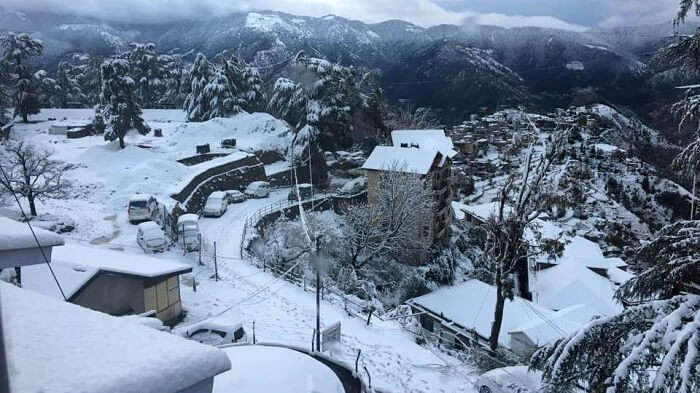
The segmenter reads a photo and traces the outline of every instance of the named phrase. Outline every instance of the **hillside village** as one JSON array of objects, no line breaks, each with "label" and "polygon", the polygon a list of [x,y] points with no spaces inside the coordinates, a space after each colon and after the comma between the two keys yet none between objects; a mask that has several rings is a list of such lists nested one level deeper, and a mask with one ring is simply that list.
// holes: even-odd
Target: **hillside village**
[{"label": "hillside village", "polygon": [[[430,108],[386,100],[375,70],[336,63],[303,50],[271,66],[257,66],[226,50],[214,56],[160,53],[153,43],[133,43],[124,52],[99,59],[74,54],[50,76],[31,62],[45,50],[42,41],[24,33],[2,33],[0,87],[14,94],[0,94],[0,349],[10,392],[343,392],[347,393],[442,392],[520,392],[601,391],[601,380],[615,392],[696,391],[700,355],[692,351],[699,341],[696,185],[697,140],[686,146],[651,127],[624,106],[594,102],[544,111],[532,106],[507,103],[483,107],[454,121],[434,116]],[[667,390],[646,389],[651,366],[675,385]]]}]

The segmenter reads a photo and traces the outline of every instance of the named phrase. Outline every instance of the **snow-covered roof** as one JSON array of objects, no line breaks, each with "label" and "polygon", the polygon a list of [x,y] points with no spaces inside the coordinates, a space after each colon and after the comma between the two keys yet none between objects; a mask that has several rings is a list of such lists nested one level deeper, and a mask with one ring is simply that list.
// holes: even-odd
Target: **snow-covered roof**
[{"label": "snow-covered roof", "polygon": [[153,196],[148,194],[133,194],[129,199],[130,202],[146,202],[150,200],[150,198],[153,198]]},{"label": "snow-covered roof", "polygon": [[583,304],[590,306],[601,315],[611,315],[622,310],[622,306],[613,299],[615,290],[614,284],[606,278],[590,270],[584,264],[571,260],[560,263],[556,266],[537,272],[536,279],[531,287],[536,303],[555,310],[561,310],[574,305]]},{"label": "snow-covered roof", "polygon": [[191,267],[187,265],[141,254],[117,251],[100,248],[83,246],[74,244],[69,244],[54,251],[54,262],[66,262],[70,264],[83,266],[89,268],[96,268],[103,271],[141,276],[150,278],[177,273],[185,273],[191,271]]},{"label": "snow-covered roof", "polygon": [[389,146],[376,146],[366,161],[362,168],[366,170],[378,170],[380,171],[392,169],[397,169],[404,172],[413,173],[424,175],[429,172],[438,154],[437,150],[411,148],[405,148]]},{"label": "snow-covered roof", "polygon": [[186,222],[197,222],[199,218],[200,217],[195,214],[189,213],[190,214],[185,214],[181,215],[178,219],[178,224],[180,224]]},{"label": "snow-covered roof", "polygon": [[598,143],[594,145],[595,149],[603,152],[610,153],[618,151],[624,151],[616,146],[608,144],[602,143]]},{"label": "snow-covered roof", "polygon": [[44,296],[0,282],[1,307],[7,357],[10,361],[9,378],[11,392],[36,392],[69,393],[80,392],[103,393],[133,392],[146,393],[175,393],[230,369],[231,364],[225,353],[216,348],[204,345],[69,303],[55,301]]},{"label": "snow-covered roof", "polygon": [[[28,225],[5,217],[0,217],[0,251],[7,251],[31,248],[38,248],[36,241]],[[40,245],[43,247],[47,247],[63,245],[64,241],[60,236],[52,232],[33,226],[33,230],[36,235]]]},{"label": "snow-covered roof", "polygon": [[410,146],[413,144],[418,145],[418,148],[423,149],[435,150],[439,151],[442,155],[450,158],[454,157],[457,153],[454,149],[452,138],[446,137],[443,129],[422,129],[420,130],[395,130],[391,132],[393,146],[399,147],[403,144]]},{"label": "snow-covered roof", "polygon": [[554,315],[541,318],[534,313],[534,319],[507,332],[511,334],[521,333],[530,339],[535,345],[540,346],[553,342],[561,338],[565,338],[572,333],[579,330],[584,324],[572,321],[568,319],[566,314],[555,313]]},{"label": "snow-covered roof", "polygon": [[[213,393],[229,393],[233,391],[240,393],[257,393],[261,392],[292,393],[311,391],[321,393],[335,393],[344,391],[343,385],[337,376],[329,367],[308,355],[292,349],[272,346],[258,345],[235,345],[224,349],[234,367],[229,371],[215,378]],[[270,372],[271,363],[278,370],[285,372]]]},{"label": "snow-covered roof", "polygon": [[[83,266],[64,262],[52,261],[51,267],[67,299],[69,299],[92,278],[99,272],[98,268]],[[58,299],[63,300],[61,293],[46,263],[28,266],[23,266],[21,269],[23,288],[30,290]]]},{"label": "snow-covered roof", "polygon": [[161,229],[159,225],[152,221],[148,221],[138,224],[138,228],[145,232],[153,231],[157,230],[160,231]]},{"label": "snow-covered roof", "polygon": [[[496,300],[496,289],[492,286],[477,280],[473,279],[451,287],[445,287],[431,293],[413,299],[408,302],[425,308],[438,315],[442,314],[445,319],[450,319],[464,328],[473,330],[483,337],[489,337],[491,328]],[[554,312],[537,305],[525,299],[516,296],[513,300],[505,300],[502,328],[499,337],[499,342],[509,348],[509,341],[508,333],[517,330],[523,326],[542,317],[547,319],[556,317]]]},{"label": "snow-covered roof", "polygon": [[[59,249],[54,250],[51,266],[67,298],[71,297],[78,291],[93,277],[102,271],[151,278],[159,277],[173,274],[183,274],[191,271],[191,267],[184,264],[139,254],[109,250],[100,248],[83,246],[70,243]],[[22,267],[22,287],[53,297],[62,299],[60,292],[46,264],[40,264]]]},{"label": "snow-covered roof", "polygon": [[579,265],[595,269],[603,269],[607,270],[610,266],[610,262],[609,259],[605,258],[599,246],[593,242],[580,236],[574,236],[565,246],[563,254],[561,258],[557,259],[554,263],[562,263],[573,262]]}]

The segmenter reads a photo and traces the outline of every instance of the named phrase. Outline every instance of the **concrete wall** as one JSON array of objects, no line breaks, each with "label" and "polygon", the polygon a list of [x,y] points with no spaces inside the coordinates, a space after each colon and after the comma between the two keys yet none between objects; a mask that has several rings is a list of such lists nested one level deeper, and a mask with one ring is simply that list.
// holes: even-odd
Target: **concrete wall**
[{"label": "concrete wall", "polygon": [[187,388],[181,390],[176,393],[211,393],[213,389],[213,385],[214,377],[210,377],[195,384]]},{"label": "concrete wall", "polygon": [[137,278],[133,278],[115,274],[101,272],[97,277],[93,279],[72,298],[71,302],[91,309],[118,316],[133,313],[141,313],[145,312],[144,301],[143,283],[141,279]]}]

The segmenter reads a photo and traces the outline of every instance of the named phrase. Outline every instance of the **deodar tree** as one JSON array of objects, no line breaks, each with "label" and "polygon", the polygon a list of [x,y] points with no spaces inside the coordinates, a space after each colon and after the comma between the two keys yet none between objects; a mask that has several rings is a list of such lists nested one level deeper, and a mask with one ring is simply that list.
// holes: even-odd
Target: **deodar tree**
[{"label": "deodar tree", "polygon": [[621,286],[615,296],[629,306],[620,314],[593,320],[579,331],[540,350],[533,355],[532,366],[544,370],[545,392],[552,393],[583,387],[584,391],[614,393],[691,393],[700,391],[700,221],[681,221],[665,227],[658,232],[655,239],[637,250],[636,256],[639,262],[651,267]]},{"label": "deodar tree", "polygon": [[23,196],[29,204],[31,216],[37,216],[36,201],[48,198],[60,198],[66,195],[69,184],[63,177],[64,165],[56,160],[52,160],[50,152],[37,147],[23,141],[15,141],[7,144],[0,152],[0,164],[3,170],[3,174],[0,178],[0,186],[7,192]]},{"label": "deodar tree", "polygon": [[24,33],[20,34],[16,34],[9,32],[0,37],[0,45],[3,49],[3,56],[0,60],[0,69],[6,69],[3,73],[9,74],[14,83],[12,87],[14,91],[14,117],[22,117],[23,121],[27,123],[29,115],[38,113],[40,109],[39,96],[39,84],[27,66],[24,61],[31,57],[40,55],[44,49],[41,41],[33,38],[28,34]]},{"label": "deodar tree", "polygon": [[135,93],[135,84],[132,78],[128,75],[129,69],[128,61],[121,59],[112,59],[104,61],[101,68],[102,84],[100,103],[101,118],[106,124],[104,136],[105,140],[112,141],[118,139],[121,148],[125,147],[124,138],[129,130],[136,129],[140,134],[145,135],[151,130],[143,119],[141,109],[136,100]]}]

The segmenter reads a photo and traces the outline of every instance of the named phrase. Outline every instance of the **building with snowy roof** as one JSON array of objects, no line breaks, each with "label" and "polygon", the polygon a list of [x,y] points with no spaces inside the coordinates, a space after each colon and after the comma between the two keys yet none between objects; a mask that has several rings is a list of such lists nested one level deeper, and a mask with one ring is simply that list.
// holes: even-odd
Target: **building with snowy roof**
[{"label": "building with snowy roof", "polygon": [[85,392],[98,393],[211,393],[215,376],[231,369],[231,363],[225,353],[219,349],[140,325],[122,318],[117,318],[76,305],[58,301],[31,291],[0,282],[2,329],[5,353],[9,362],[9,383],[11,392],[40,392],[63,393]]},{"label": "building with snowy roof", "polygon": [[64,241],[60,236],[52,232],[39,228],[33,228],[34,234],[28,225],[5,217],[0,217],[0,248],[0,269],[40,264],[46,262],[45,257],[50,261],[52,256],[53,247],[63,245]]},{"label": "building with snowy roof", "polygon": [[428,185],[433,197],[431,213],[426,215],[422,224],[416,226],[416,257],[414,262],[422,260],[427,249],[434,244],[445,243],[449,237],[449,227],[451,223],[452,215],[450,209],[452,193],[450,178],[451,159],[435,149],[415,147],[376,146],[363,166],[367,176],[367,197],[370,204],[378,202],[380,195],[380,182],[383,175],[388,172],[400,172],[416,175]]},{"label": "building with snowy roof", "polygon": [[457,155],[452,139],[445,135],[445,131],[441,129],[420,129],[416,130],[394,130],[391,134],[393,147],[414,148],[439,151],[442,155],[451,159]]},{"label": "building with snowy roof", "polygon": [[[109,314],[117,316],[155,311],[155,316],[165,324],[172,325],[182,317],[182,308],[180,298],[180,284],[179,275],[193,271],[190,266],[144,255],[121,252],[99,248],[68,244],[55,253],[51,265],[66,298],[69,302]],[[63,297],[46,264],[22,267],[22,287],[59,299]]]},{"label": "building with snowy roof", "polygon": [[[487,345],[490,335],[497,295],[495,287],[475,279],[472,279],[463,283],[449,287],[445,287],[428,294],[412,299],[407,302],[420,317],[421,326],[428,332],[440,336],[442,340],[459,348],[465,345]],[[499,335],[499,346],[526,357],[539,347],[564,337],[579,328],[581,324],[567,319],[553,311],[517,296],[510,300],[505,300],[502,326]]]}]

